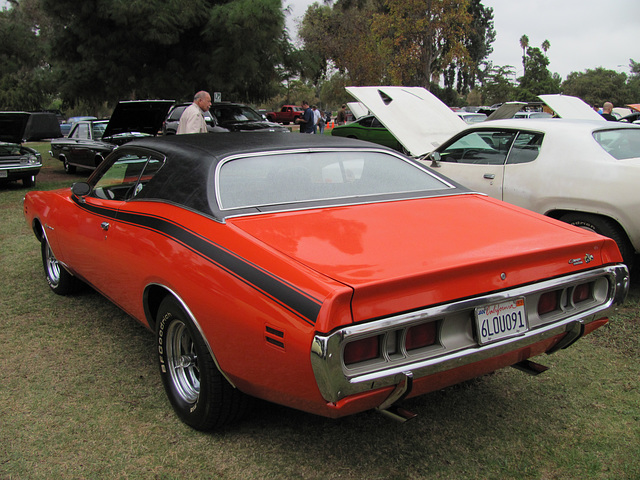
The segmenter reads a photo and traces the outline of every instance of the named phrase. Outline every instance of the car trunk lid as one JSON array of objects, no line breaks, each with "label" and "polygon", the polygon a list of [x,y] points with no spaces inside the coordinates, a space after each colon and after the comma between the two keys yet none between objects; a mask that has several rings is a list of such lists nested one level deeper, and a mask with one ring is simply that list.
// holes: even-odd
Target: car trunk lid
[{"label": "car trunk lid", "polygon": [[[460,196],[378,203],[354,207],[340,207],[262,215],[229,219],[229,223],[308,267],[353,289],[352,312],[356,322],[510,287],[579,270],[586,267],[586,263],[575,265],[571,260],[588,258],[591,267],[600,264],[604,238],[589,232],[481,195],[470,194]],[[606,248],[616,247],[610,240]]]},{"label": "car trunk lid", "polygon": [[160,130],[170,108],[174,102],[173,100],[143,100],[139,101],[121,101],[116,106],[103,135],[103,138],[111,137],[115,135],[135,132],[150,135],[156,135]]}]

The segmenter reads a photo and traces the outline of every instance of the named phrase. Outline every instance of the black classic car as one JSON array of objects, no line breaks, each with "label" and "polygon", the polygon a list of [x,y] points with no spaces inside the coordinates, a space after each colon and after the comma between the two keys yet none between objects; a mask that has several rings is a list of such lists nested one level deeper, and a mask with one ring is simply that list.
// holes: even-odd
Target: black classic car
[{"label": "black classic car", "polygon": [[118,103],[110,119],[106,120],[80,121],[74,125],[68,137],[51,141],[51,156],[63,162],[65,170],[69,173],[74,173],[77,167],[94,170],[109,153],[118,146],[140,137],[149,136],[155,136],[161,129],[163,121],[174,100],[146,100],[142,101],[122,101]]},{"label": "black classic car", "polygon": [[61,136],[55,115],[46,113],[14,112],[0,112],[0,182],[4,183],[12,181],[21,180],[25,187],[30,187],[35,184],[37,175],[42,167],[42,161],[40,153],[31,148],[21,145],[25,141]]},{"label": "black classic car", "polygon": [[[208,133],[233,132],[241,131],[280,132],[288,133],[289,129],[279,124],[268,121],[260,114],[250,107],[246,105],[238,103],[222,102],[214,102],[205,114]],[[191,103],[183,103],[173,107],[169,113],[163,125],[163,134],[167,135],[171,135],[176,133],[178,127],[180,116]]]}]

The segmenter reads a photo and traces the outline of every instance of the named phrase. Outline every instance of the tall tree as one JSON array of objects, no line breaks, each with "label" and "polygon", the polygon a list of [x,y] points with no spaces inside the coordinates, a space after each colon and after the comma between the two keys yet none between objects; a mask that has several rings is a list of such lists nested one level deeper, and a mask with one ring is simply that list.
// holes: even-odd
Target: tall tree
[{"label": "tall tree", "polygon": [[389,13],[375,14],[372,26],[372,32],[379,40],[382,54],[386,58],[391,79],[394,84],[423,86],[429,89],[433,78],[440,75],[448,65],[453,63],[466,64],[469,60],[469,53],[463,42],[472,18],[468,10],[470,0],[384,0]]},{"label": "tall tree", "polygon": [[483,71],[481,67],[493,50],[492,44],[495,40],[496,35],[493,22],[493,9],[482,6],[481,0],[470,0],[468,11],[471,17],[471,23],[466,30],[462,41],[468,53],[467,62],[454,62],[449,66],[445,75],[445,87],[451,88],[455,87],[459,94],[466,94],[475,87],[477,80],[483,81]]},{"label": "tall tree", "polygon": [[542,52],[540,48],[536,47],[528,47],[525,57],[523,57],[524,74],[519,79],[519,86],[517,90],[517,100],[524,101],[536,101],[538,95],[559,93],[561,80],[557,74],[552,75],[548,68],[550,61]]},{"label": "tall tree", "polygon": [[528,48],[529,44],[529,39],[527,35],[523,35],[520,39],[519,42],[521,47],[523,51],[523,60],[526,55],[526,49]]},{"label": "tall tree", "polygon": [[53,98],[54,84],[50,67],[47,61],[47,42],[49,27],[46,18],[40,10],[37,0],[13,0],[10,8],[0,10],[0,109],[11,110],[37,110],[47,107]]},{"label": "tall tree", "polygon": [[62,94],[69,103],[81,98],[89,102],[114,101],[125,98],[165,98],[188,99],[199,89],[223,92],[223,98],[259,99],[270,96],[279,84],[280,78],[277,66],[282,64],[288,43],[285,32],[281,0],[193,0],[189,2],[169,0],[41,0],[43,7],[53,20],[55,27],[51,63],[58,72]]},{"label": "tall tree", "polygon": [[545,56],[550,47],[550,42],[547,40],[545,40],[541,45],[543,52],[544,50]]},{"label": "tall tree", "polygon": [[512,101],[516,95],[516,86],[512,79],[515,74],[514,68],[510,66],[495,67],[491,66],[487,71],[485,80],[480,90],[484,103],[488,105],[499,103],[503,103],[507,101]]},{"label": "tall tree", "polygon": [[305,44],[304,52],[310,56],[315,56],[324,59],[325,72],[333,67],[343,74],[347,74],[351,84],[358,85],[378,84],[384,81],[386,69],[384,58],[380,56],[376,40],[371,34],[371,23],[374,13],[386,10],[379,0],[341,0],[333,6],[322,6],[316,3],[310,6],[305,14],[299,34]]}]

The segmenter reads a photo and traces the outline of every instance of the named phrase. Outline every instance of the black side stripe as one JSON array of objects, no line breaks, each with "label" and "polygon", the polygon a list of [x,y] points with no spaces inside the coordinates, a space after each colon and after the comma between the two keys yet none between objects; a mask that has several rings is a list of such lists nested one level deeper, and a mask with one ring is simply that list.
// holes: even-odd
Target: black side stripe
[{"label": "black side stripe", "polygon": [[83,203],[75,202],[82,208],[102,217],[113,218],[120,222],[135,226],[155,232],[180,243],[192,251],[223,269],[259,292],[271,298],[310,325],[314,325],[317,319],[322,302],[312,297],[288,282],[271,274],[265,270],[186,228],[161,217],[124,212]]}]

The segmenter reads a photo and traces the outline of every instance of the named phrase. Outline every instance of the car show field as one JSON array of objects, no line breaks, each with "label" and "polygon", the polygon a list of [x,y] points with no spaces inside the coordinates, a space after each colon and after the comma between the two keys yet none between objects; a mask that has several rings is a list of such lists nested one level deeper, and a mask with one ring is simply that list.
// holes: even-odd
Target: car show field
[{"label": "car show field", "polygon": [[[70,297],[53,296],[44,280],[38,246],[22,218],[22,198],[27,190],[17,183],[0,187],[0,220],[2,224],[2,305],[5,316],[0,341],[1,385],[0,477],[14,478],[90,478],[95,476],[178,478],[335,478],[637,478],[640,474],[640,444],[637,433],[640,420],[640,395],[637,365],[640,355],[640,291],[635,277],[626,303],[613,312],[610,323],[559,354],[533,359],[552,368],[536,378],[508,368],[404,402],[406,407],[419,414],[413,421],[398,425],[372,410],[335,421],[261,401],[246,420],[208,435],[187,428],[173,414],[157,376],[155,340],[151,334],[103,297],[89,289]],[[50,190],[86,180],[87,174],[68,175],[59,162],[43,154],[44,164],[38,178],[37,190]]]}]

